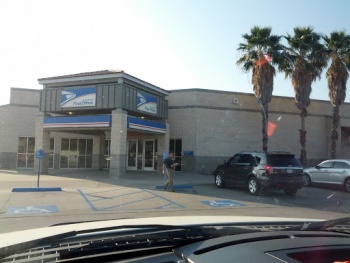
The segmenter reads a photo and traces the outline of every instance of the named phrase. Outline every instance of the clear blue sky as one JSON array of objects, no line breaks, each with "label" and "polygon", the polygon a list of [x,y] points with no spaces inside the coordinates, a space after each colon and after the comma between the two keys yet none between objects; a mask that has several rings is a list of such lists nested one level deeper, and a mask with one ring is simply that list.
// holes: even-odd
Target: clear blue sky
[{"label": "clear blue sky", "polygon": [[[238,57],[237,48],[242,39],[242,34],[247,33],[255,25],[272,27],[274,34],[292,33],[294,26],[313,26],[317,32],[327,34],[335,30],[346,29],[350,35],[350,0],[296,0],[292,1],[274,0],[257,1],[221,0],[88,0],[41,0],[0,0],[0,86],[1,90],[0,105],[9,103],[10,87],[41,89],[36,79],[47,77],[108,69],[119,69],[167,90],[190,88],[199,88],[252,93],[249,74],[242,73],[235,63]],[[294,97],[291,81],[279,73],[275,80],[274,95]],[[324,72],[321,81],[313,84],[312,98],[328,100],[328,91]],[[346,100],[350,103],[350,94]]]}]

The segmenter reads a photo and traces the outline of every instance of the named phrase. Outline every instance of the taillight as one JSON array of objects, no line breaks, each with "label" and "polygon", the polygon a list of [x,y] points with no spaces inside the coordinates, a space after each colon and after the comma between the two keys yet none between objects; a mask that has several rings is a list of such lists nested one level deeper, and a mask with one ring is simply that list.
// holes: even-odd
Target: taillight
[{"label": "taillight", "polygon": [[271,166],[265,165],[264,168],[268,174],[272,174],[273,172],[273,168]]}]

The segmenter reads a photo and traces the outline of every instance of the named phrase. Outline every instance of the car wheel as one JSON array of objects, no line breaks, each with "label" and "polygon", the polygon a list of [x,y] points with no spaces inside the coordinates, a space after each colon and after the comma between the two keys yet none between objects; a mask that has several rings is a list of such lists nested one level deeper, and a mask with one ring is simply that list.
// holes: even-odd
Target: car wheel
[{"label": "car wheel", "polygon": [[345,181],[344,187],[345,185],[345,190],[348,192],[350,192],[350,178],[347,178]]},{"label": "car wheel", "polygon": [[304,186],[308,187],[311,186],[311,179],[309,175],[305,174],[304,175]]},{"label": "car wheel", "polygon": [[216,173],[214,179],[215,177],[215,185],[220,188],[222,188],[224,185],[223,178],[222,180],[222,175],[220,173]]},{"label": "car wheel", "polygon": [[251,194],[256,196],[260,194],[260,185],[258,181],[255,177],[250,177],[248,180],[248,189],[250,193]]},{"label": "car wheel", "polygon": [[293,196],[297,193],[297,189],[291,188],[288,188],[284,189],[285,194],[289,196]]}]

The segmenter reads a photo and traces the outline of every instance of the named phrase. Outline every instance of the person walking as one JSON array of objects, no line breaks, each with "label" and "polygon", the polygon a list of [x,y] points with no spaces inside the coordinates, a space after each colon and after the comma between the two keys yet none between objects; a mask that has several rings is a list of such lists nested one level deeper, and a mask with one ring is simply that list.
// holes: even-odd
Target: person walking
[{"label": "person walking", "polygon": [[174,162],[174,154],[171,152],[170,152],[168,157],[164,160],[163,167],[163,173],[167,172],[166,173],[167,177],[167,181],[166,181],[164,186],[164,190],[166,190],[166,189],[169,184],[170,191],[173,192],[174,192],[173,185],[173,173],[175,168],[178,164]]}]

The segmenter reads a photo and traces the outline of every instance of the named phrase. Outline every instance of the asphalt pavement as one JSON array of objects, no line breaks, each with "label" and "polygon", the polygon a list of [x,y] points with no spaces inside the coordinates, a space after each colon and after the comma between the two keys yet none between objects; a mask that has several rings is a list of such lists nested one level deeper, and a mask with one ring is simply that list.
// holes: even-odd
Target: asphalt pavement
[{"label": "asphalt pavement", "polygon": [[[155,171],[147,172],[127,171],[124,177],[118,178],[109,178],[109,171],[77,170],[62,170],[50,171],[51,175],[40,175],[39,189],[48,189],[48,191],[37,191],[38,175],[31,170],[0,170],[0,233],[29,229],[67,222],[75,222],[124,218],[190,215],[211,215],[264,216],[298,218],[302,217],[318,219],[329,219],[347,216],[350,212],[350,197],[348,193],[341,189],[329,187],[306,187],[299,190],[295,197],[286,196],[282,191],[273,190],[261,196],[251,196],[247,189],[225,188],[216,188],[213,176],[193,173],[175,172],[174,179],[175,192],[164,191],[163,186],[165,180],[164,175]],[[32,189],[34,191],[14,192],[13,189]]]},{"label": "asphalt pavement", "polygon": [[[83,217],[92,219],[101,218],[130,217],[137,216],[136,211],[144,214],[162,210],[162,212],[171,210],[185,208],[180,201],[181,194],[192,193],[194,185],[213,185],[213,177],[209,175],[204,175],[192,173],[174,172],[174,185],[175,193],[164,191],[163,187],[165,180],[164,175],[155,171],[147,172],[127,171],[124,177],[117,178],[109,177],[109,171],[105,170],[100,171],[86,170],[67,170],[51,171],[52,175],[40,175],[38,183],[38,174],[30,170],[0,170],[0,233],[22,229],[44,226],[55,223],[79,220]],[[187,203],[192,199],[186,198]]]}]

